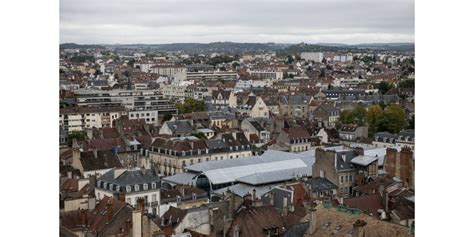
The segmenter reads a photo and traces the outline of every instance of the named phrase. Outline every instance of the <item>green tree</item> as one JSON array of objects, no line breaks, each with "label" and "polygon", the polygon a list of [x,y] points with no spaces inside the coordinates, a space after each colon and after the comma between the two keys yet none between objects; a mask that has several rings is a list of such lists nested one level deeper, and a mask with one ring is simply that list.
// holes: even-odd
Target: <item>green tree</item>
[{"label": "green tree", "polygon": [[174,116],[170,113],[165,113],[163,117],[163,122],[168,121]]},{"label": "green tree", "polygon": [[373,105],[367,108],[366,119],[368,123],[369,127],[368,134],[369,132],[369,137],[373,137],[378,130],[379,132],[379,127],[384,115],[383,108],[379,105]]},{"label": "green tree", "polygon": [[352,110],[353,122],[354,123],[358,125],[365,125],[366,119],[366,114],[367,112],[365,108],[361,105],[358,105]]},{"label": "green tree", "polygon": [[379,128],[387,131],[391,133],[397,133],[399,132],[407,126],[406,121],[405,114],[404,110],[402,106],[396,104],[392,104],[392,105],[387,106],[384,111],[382,120],[381,121],[380,126]]},{"label": "green tree", "polygon": [[408,79],[406,80],[402,80],[402,81],[398,83],[398,88],[413,88],[415,87],[415,83],[414,79]]},{"label": "green tree", "polygon": [[205,110],[205,105],[204,101],[197,100],[192,98],[188,98],[182,103],[180,103],[176,105],[180,113],[189,113],[203,111]]},{"label": "green tree", "polygon": [[336,127],[339,128],[344,124],[352,124],[354,120],[353,113],[349,110],[344,110],[342,111],[341,112],[339,118],[336,124]]},{"label": "green tree", "polygon": [[293,64],[294,60],[292,56],[291,55],[287,55],[287,59],[286,60],[287,64]]},{"label": "green tree", "polygon": [[78,140],[76,141],[84,141],[86,139],[87,135],[85,132],[77,131],[72,131],[68,136],[69,146],[72,146],[72,141],[74,138]]},{"label": "green tree", "polygon": [[127,64],[129,67],[133,67],[134,63],[135,63],[135,59],[132,59],[128,61]]},{"label": "green tree", "polygon": [[380,93],[383,94],[387,93],[390,89],[394,88],[394,87],[393,83],[388,82],[384,81],[383,81],[378,84],[378,88]]},{"label": "green tree", "polygon": [[206,140],[207,138],[205,134],[201,132],[196,132],[198,133],[192,133],[191,135],[203,140]]}]

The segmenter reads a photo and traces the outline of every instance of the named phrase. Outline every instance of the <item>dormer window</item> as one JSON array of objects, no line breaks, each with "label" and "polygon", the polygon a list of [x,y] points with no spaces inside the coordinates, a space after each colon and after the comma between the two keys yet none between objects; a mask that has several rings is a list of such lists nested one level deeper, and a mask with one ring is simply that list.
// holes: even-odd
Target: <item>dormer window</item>
[{"label": "dormer window", "polygon": [[139,191],[139,185],[135,185],[134,187],[135,191]]},{"label": "dormer window", "polygon": [[181,198],[178,194],[177,197],[176,195],[177,203],[181,203]]},{"label": "dormer window", "polygon": [[126,186],[126,192],[131,192],[131,186]]},{"label": "dormer window", "polygon": [[103,188],[106,189],[107,187],[107,183],[104,182],[103,184]]},{"label": "dormer window", "polygon": [[144,184],[143,186],[143,190],[148,190],[148,184]]},{"label": "dormer window", "polygon": [[101,181],[97,181],[97,187],[100,187],[101,185]]},{"label": "dormer window", "polygon": [[152,189],[156,189],[156,183],[152,183],[151,185]]},{"label": "dormer window", "polygon": [[116,186],[116,192],[120,192],[120,186]]},{"label": "dormer window", "polygon": [[113,184],[110,184],[109,186],[109,190],[112,191],[113,191]]}]

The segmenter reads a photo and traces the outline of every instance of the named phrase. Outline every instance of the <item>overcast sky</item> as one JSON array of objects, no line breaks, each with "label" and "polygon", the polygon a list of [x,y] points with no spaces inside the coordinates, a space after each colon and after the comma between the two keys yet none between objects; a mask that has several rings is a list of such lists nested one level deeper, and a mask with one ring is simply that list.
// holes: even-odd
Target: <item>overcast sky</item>
[{"label": "overcast sky", "polygon": [[186,1],[176,0],[172,1],[142,0],[60,0],[60,43],[101,43],[105,44],[124,43],[174,43],[195,42],[204,43],[222,41],[242,42],[311,43],[372,43],[395,42],[414,42],[414,0],[349,0],[275,1]]}]

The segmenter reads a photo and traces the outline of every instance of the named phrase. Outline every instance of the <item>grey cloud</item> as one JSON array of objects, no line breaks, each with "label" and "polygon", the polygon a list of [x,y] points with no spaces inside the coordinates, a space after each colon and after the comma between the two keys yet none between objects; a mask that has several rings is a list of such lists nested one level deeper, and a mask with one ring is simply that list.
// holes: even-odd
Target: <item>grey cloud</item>
[{"label": "grey cloud", "polygon": [[119,1],[103,0],[99,1],[87,0],[60,0],[60,32],[61,42],[92,43],[156,43],[234,41],[239,42],[327,42],[355,43],[374,42],[414,42],[414,0],[387,1],[383,0],[344,0],[294,1],[290,2],[272,1],[259,2],[251,1],[238,2],[212,1],[191,2],[183,1],[148,1],[126,0]]}]

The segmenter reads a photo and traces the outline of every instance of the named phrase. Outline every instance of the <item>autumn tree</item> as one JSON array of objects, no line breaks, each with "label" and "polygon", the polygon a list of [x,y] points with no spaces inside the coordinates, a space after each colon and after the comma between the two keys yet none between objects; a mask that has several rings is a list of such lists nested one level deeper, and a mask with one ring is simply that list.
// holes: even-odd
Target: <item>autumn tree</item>
[{"label": "autumn tree", "polygon": [[371,137],[375,135],[375,133],[379,131],[379,127],[382,120],[384,116],[384,112],[381,106],[379,105],[373,105],[367,108],[366,119],[368,123],[369,127],[368,132],[369,137]]},{"label": "autumn tree", "polygon": [[406,124],[405,112],[401,105],[393,104],[386,107],[383,113],[383,117],[380,123],[379,131],[380,130],[387,131],[391,133],[397,133],[399,132],[406,127],[407,123]]},{"label": "autumn tree", "polygon": [[182,103],[180,103],[176,105],[176,106],[180,113],[189,113],[203,111],[205,110],[205,105],[204,101],[197,100],[192,98],[188,98]]}]

